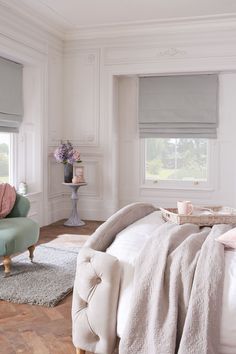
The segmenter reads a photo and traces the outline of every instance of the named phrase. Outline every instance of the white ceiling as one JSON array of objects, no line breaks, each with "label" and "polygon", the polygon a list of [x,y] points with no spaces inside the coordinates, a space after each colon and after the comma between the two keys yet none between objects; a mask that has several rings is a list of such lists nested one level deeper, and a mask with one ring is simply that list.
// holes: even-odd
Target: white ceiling
[{"label": "white ceiling", "polygon": [[[227,14],[236,14],[236,0],[21,0],[21,2],[32,10],[35,15],[39,14],[65,29],[74,29],[82,27],[90,27],[92,26],[145,21],[159,20],[186,17],[207,16]],[[20,1],[18,5],[20,8]]]}]

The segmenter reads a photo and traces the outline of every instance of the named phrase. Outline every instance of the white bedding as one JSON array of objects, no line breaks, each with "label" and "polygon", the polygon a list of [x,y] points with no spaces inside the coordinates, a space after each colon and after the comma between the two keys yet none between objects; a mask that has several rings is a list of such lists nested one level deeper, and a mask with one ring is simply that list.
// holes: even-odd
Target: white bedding
[{"label": "white bedding", "polygon": [[117,332],[119,337],[121,337],[128,315],[129,304],[131,295],[135,261],[143,246],[154,230],[164,223],[159,211],[156,211],[135,222],[117,234],[116,238],[106,252],[118,258],[120,261],[122,267],[120,292],[117,317]]},{"label": "white bedding", "polygon": [[227,250],[225,252],[225,275],[224,280],[223,299],[221,326],[220,345],[221,343],[219,354],[236,354],[236,252]]},{"label": "white bedding", "polygon": [[[135,263],[136,259],[145,243],[155,229],[159,227],[164,222],[159,211],[156,211],[130,225],[119,233],[114,241],[106,252],[116,257],[120,260],[122,267],[122,275],[120,293],[117,317],[117,333],[119,337],[121,337],[129,314],[129,307],[132,290],[132,286]],[[223,298],[220,343],[220,349],[219,354],[236,354],[236,251],[225,251],[225,272]]]}]

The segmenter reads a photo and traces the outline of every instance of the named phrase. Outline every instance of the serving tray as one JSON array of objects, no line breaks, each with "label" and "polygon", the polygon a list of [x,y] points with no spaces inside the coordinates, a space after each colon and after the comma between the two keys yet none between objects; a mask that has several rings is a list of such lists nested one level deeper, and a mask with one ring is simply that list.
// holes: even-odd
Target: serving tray
[{"label": "serving tray", "polygon": [[190,215],[186,215],[178,214],[178,208],[160,208],[161,212],[162,212],[162,216],[165,221],[169,221],[179,225],[183,224],[188,223],[196,224],[200,226],[211,226],[217,224],[236,224],[236,209],[230,207],[220,206],[206,206],[202,207],[194,207],[194,212]]}]

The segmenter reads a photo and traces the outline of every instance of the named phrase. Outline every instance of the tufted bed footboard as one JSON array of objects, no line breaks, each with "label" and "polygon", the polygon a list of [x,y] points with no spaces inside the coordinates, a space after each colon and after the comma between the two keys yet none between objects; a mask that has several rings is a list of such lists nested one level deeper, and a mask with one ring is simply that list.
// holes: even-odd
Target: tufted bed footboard
[{"label": "tufted bed footboard", "polygon": [[98,354],[112,354],[115,348],[117,339],[117,309],[119,296],[121,273],[121,265],[117,258],[110,254],[106,253],[106,249],[110,246],[118,233],[129,225],[154,211],[155,207],[146,203],[135,203],[122,208],[101,225],[89,239],[79,253],[77,263],[76,276],[74,286],[72,309],[72,325],[73,329],[72,334],[73,343],[77,349],[77,354],[83,354],[87,351]]},{"label": "tufted bed footboard", "polygon": [[82,354],[86,350],[95,353],[111,353],[115,347],[116,341],[116,316],[119,293],[120,275],[120,265],[118,260],[114,256],[85,247],[82,249],[78,258],[72,308],[73,338],[73,342],[76,348],[83,348],[83,350],[79,349],[76,351]]}]

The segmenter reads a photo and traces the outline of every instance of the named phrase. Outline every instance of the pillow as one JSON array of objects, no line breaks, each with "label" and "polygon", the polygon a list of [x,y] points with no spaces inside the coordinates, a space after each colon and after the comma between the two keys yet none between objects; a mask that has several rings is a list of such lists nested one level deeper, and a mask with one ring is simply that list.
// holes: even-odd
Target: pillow
[{"label": "pillow", "polygon": [[216,241],[217,241],[223,244],[228,247],[236,249],[236,228],[232,228],[234,229],[231,229],[217,238]]},{"label": "pillow", "polygon": [[16,197],[16,192],[14,187],[7,183],[1,183],[0,186],[0,219],[3,218],[9,214],[13,207],[15,203]]}]

